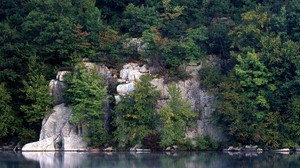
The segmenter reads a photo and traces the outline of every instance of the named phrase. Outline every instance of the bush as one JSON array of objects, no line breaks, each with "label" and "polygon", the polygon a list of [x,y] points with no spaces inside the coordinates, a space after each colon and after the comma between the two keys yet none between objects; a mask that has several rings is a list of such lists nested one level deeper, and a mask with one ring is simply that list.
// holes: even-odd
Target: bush
[{"label": "bush", "polygon": [[219,143],[208,136],[200,136],[195,138],[196,144],[196,149],[201,150],[214,150],[218,149],[219,145]]}]

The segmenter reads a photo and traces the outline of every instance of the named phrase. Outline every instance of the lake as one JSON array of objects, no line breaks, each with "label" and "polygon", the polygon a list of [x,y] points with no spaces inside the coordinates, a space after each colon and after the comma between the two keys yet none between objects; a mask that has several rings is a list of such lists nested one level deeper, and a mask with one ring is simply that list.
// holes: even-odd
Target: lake
[{"label": "lake", "polygon": [[104,153],[67,152],[25,152],[21,153],[5,152],[0,152],[0,168],[76,168],[150,168],[203,168],[231,168],[235,167],[248,168],[260,168],[264,167],[277,168],[295,168],[300,167],[300,154],[283,154],[267,152],[260,154],[253,153],[251,154],[239,154],[216,152],[188,152],[168,153],[164,152],[146,153],[128,153],[124,152]]}]

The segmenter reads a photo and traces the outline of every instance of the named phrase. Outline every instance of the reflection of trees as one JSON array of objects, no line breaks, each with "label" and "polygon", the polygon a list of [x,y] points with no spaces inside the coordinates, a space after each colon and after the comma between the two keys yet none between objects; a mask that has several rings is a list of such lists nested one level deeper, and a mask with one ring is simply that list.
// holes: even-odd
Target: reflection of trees
[{"label": "reflection of trees", "polygon": [[3,168],[19,168],[17,167],[27,168],[38,167],[39,163],[35,161],[29,160],[25,160],[27,159],[23,157],[21,153],[5,152],[0,152],[0,167]]}]

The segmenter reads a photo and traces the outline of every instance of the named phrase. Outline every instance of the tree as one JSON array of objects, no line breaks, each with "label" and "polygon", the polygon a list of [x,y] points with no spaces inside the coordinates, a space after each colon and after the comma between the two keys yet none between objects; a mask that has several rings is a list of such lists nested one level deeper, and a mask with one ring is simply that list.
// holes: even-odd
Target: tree
[{"label": "tree", "polygon": [[132,4],[129,4],[124,12],[124,18],[122,22],[123,23],[122,25],[126,31],[127,30],[132,36],[136,37],[140,37],[144,31],[149,29],[152,27],[157,27],[160,25],[159,14],[155,9],[154,7],[150,7],[144,6],[143,5],[139,7]]},{"label": "tree", "polygon": [[33,128],[38,125],[40,125],[41,122],[46,115],[47,114],[51,112],[51,106],[53,102],[53,100],[50,95],[49,84],[49,83],[45,78],[43,74],[43,64],[39,63],[37,57],[35,55],[28,57],[28,67],[29,71],[27,75],[27,80],[23,80],[24,89],[23,92],[26,95],[25,100],[27,101],[25,105],[21,105],[21,111],[23,111],[25,115],[26,122],[33,126]]},{"label": "tree", "polygon": [[256,6],[258,7],[254,10],[249,11],[242,14],[242,22],[238,25],[231,31],[229,31],[229,35],[231,36],[233,40],[232,43],[232,47],[234,47],[241,51],[250,52],[253,50],[258,52],[261,47],[261,45],[260,41],[261,37],[267,34],[268,32],[268,25],[270,21],[270,17],[268,12],[264,10],[261,6]]},{"label": "tree", "polygon": [[122,146],[132,146],[137,144],[141,144],[143,139],[147,136],[154,132],[155,126],[155,122],[156,116],[154,107],[157,101],[159,94],[159,92],[155,90],[155,88],[150,82],[151,76],[145,75],[140,77],[140,81],[135,83],[135,90],[127,96],[122,97],[121,102],[118,103],[114,112],[115,118],[114,123],[116,127],[114,134],[116,141]]},{"label": "tree", "polygon": [[[99,37],[100,33],[103,29],[103,25],[100,17],[100,13],[99,9],[95,7],[95,1],[81,0],[77,1],[69,0],[47,0],[43,1],[39,0],[34,0],[29,3],[32,7],[29,13],[25,18],[22,24],[22,32],[26,41],[30,44],[32,48],[35,48],[40,58],[47,63],[51,64],[60,65],[64,62],[69,62],[71,53],[76,52],[83,57],[90,54],[95,54],[90,49],[96,50],[99,45]],[[78,33],[80,32],[86,32],[87,34],[83,40],[79,42]],[[83,52],[81,47],[83,41],[85,42],[86,41],[91,44]]]},{"label": "tree", "polygon": [[295,41],[300,42],[300,32],[299,34],[300,28],[300,16],[299,12],[300,8],[300,2],[296,0],[291,0],[293,1],[289,1],[287,7],[286,19],[287,21],[287,34],[289,35],[290,39]]},{"label": "tree", "polygon": [[168,88],[168,92],[170,96],[170,98],[165,106],[159,110],[158,114],[159,114],[160,121],[161,127],[161,139],[160,143],[161,147],[165,147],[173,145],[178,145],[183,144],[185,136],[185,133],[189,122],[190,122],[197,117],[196,114],[191,111],[191,108],[187,101],[185,101],[182,97],[180,89],[175,85],[177,84],[171,84]]},{"label": "tree", "polygon": [[67,81],[69,88],[65,91],[65,95],[67,102],[71,105],[73,113],[72,114],[71,121],[78,126],[80,130],[84,129],[83,134],[89,145],[94,146],[100,146],[108,142],[108,134],[104,124],[104,104],[106,100],[107,96],[107,91],[106,87],[104,83],[95,69],[89,70],[83,65],[78,65],[73,73],[69,76],[67,76]]},{"label": "tree", "polygon": [[0,104],[0,121],[1,119],[0,128],[1,129],[0,136],[0,141],[5,140],[2,138],[8,137],[8,135],[13,135],[17,133],[19,127],[20,121],[16,116],[15,112],[12,109],[11,101],[11,97],[7,91],[4,84],[2,82],[0,85],[0,97],[1,95]]}]

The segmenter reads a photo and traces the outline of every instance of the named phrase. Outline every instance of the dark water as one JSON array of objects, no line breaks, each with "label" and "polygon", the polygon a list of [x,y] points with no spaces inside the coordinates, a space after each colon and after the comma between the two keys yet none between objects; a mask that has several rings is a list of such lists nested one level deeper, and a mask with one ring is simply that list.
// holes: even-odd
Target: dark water
[{"label": "dark water", "polygon": [[87,153],[81,152],[77,153],[69,152],[62,153],[48,152],[41,153],[37,152],[25,152],[21,153],[0,153],[0,168],[76,168],[124,168],[171,168],[232,168],[236,167],[243,168],[260,168],[264,167],[277,168],[296,168],[300,167],[300,154],[282,154],[274,153],[252,154],[233,154],[235,155],[219,152],[191,152],[167,153],[143,153],[139,154],[135,153]]}]

